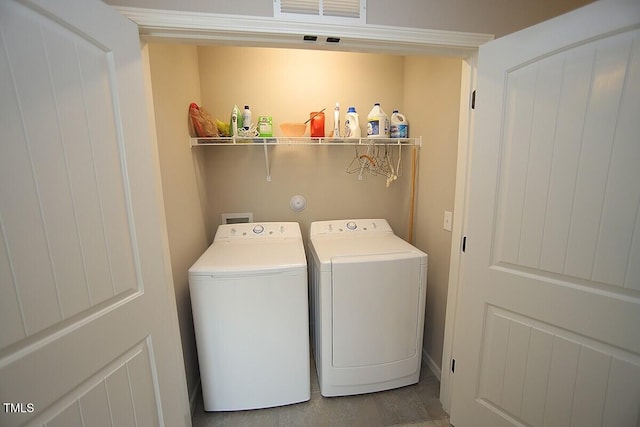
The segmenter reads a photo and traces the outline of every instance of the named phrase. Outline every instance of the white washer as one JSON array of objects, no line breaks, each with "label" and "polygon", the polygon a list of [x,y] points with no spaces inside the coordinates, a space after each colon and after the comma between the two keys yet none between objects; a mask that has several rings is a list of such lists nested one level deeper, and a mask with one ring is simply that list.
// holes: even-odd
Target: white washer
[{"label": "white washer", "polygon": [[219,226],[212,244],[189,270],[189,281],[202,387],[205,411],[225,411],[267,408],[310,400],[310,374],[308,317],[307,264],[299,225],[294,222],[283,223],[254,223],[223,225]]},{"label": "white washer", "polygon": [[351,395],[385,390],[417,383],[420,375],[426,291],[427,255],[394,234],[386,219],[358,219],[314,222],[310,226],[309,259],[311,290],[311,324],[312,342],[321,394],[325,396]]}]

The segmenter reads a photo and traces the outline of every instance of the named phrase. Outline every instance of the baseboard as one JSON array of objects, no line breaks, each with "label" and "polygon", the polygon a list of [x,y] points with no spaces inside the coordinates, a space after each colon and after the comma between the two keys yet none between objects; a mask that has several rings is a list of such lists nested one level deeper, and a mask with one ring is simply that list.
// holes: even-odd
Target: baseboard
[{"label": "baseboard", "polygon": [[423,348],[422,353],[422,363],[427,366],[426,367],[430,369],[439,381],[441,380],[441,370],[438,366],[433,360],[425,351]]},{"label": "baseboard", "polygon": [[196,384],[191,391],[189,395],[189,399],[191,414],[192,418],[195,413],[197,403],[197,399],[200,393],[201,389],[201,382],[199,378]]}]

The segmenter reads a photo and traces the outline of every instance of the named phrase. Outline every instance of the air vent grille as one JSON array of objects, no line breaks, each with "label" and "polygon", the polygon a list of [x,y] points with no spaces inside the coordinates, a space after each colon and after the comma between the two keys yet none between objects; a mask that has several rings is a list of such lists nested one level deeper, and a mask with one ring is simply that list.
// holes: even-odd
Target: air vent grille
[{"label": "air vent grille", "polygon": [[282,13],[295,14],[320,15],[320,0],[280,0],[280,10]]},{"label": "air vent grille", "polygon": [[334,16],[352,18],[360,18],[360,0],[324,0],[323,5],[323,14],[326,16]]},{"label": "air vent grille", "polygon": [[274,14],[276,17],[289,19],[316,20],[323,22],[330,22],[336,19],[365,22],[365,18],[366,0],[274,0]]}]

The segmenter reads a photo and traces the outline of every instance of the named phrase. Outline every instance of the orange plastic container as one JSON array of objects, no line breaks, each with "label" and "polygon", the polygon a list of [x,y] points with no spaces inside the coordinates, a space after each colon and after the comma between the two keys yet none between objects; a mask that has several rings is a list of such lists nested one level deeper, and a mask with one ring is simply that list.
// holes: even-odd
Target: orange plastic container
[{"label": "orange plastic container", "polygon": [[311,112],[309,117],[312,117],[310,124],[310,137],[325,137],[325,116],[324,112]]}]

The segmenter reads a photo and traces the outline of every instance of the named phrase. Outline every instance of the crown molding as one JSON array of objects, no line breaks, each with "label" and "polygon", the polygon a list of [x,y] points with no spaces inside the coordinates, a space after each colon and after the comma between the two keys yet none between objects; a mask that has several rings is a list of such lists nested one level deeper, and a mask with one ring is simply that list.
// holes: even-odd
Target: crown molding
[{"label": "crown molding", "polygon": [[[344,25],[325,23],[294,21],[265,17],[205,13],[113,6],[117,11],[137,24],[142,38],[151,41],[176,41],[198,44],[219,44],[249,46],[280,47],[367,52],[403,54],[434,54],[465,57],[477,50],[479,46],[493,39],[493,35],[486,34],[374,25]],[[314,35],[318,37],[318,42],[303,42],[303,35]],[[341,40],[338,44],[325,42],[327,37],[337,37]]]}]

